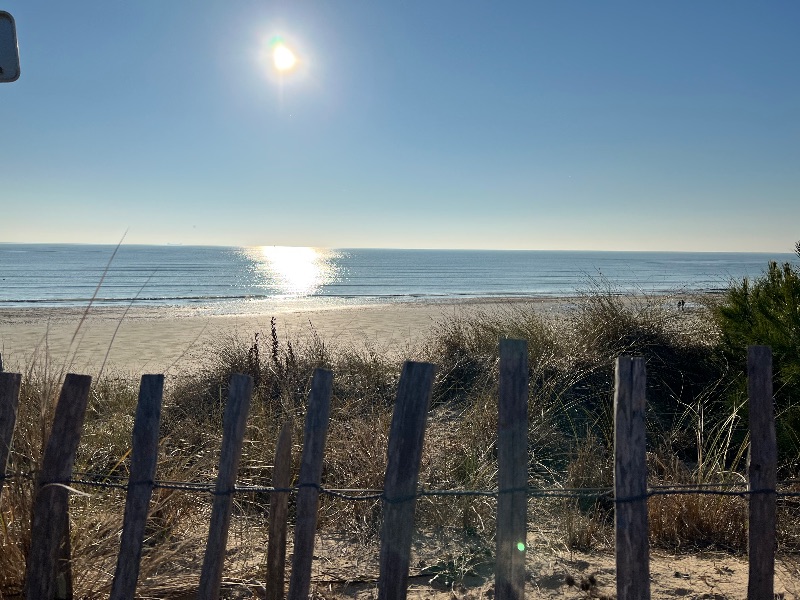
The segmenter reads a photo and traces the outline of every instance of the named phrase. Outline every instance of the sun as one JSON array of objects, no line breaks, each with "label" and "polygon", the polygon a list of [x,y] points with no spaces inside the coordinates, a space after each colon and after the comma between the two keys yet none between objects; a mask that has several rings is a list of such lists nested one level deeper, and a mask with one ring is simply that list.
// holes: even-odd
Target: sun
[{"label": "sun", "polygon": [[294,53],[286,46],[282,43],[274,45],[272,52],[272,58],[275,68],[281,71],[289,71],[296,65],[297,59]]}]

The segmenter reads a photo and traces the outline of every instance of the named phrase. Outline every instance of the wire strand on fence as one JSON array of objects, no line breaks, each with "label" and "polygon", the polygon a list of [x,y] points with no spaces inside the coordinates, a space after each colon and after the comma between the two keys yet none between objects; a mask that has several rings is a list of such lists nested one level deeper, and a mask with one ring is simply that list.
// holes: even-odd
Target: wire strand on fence
[{"label": "wire strand on fence", "polygon": [[[155,489],[163,489],[207,493],[213,495],[228,495],[250,493],[295,493],[304,487],[315,487],[320,494],[348,501],[369,501],[382,500],[388,503],[399,503],[427,497],[497,497],[503,494],[525,492],[529,498],[588,499],[606,499],[618,504],[640,501],[659,496],[699,495],[744,497],[760,494],[772,494],[779,498],[789,498],[800,497],[800,491],[782,491],[778,489],[734,489],[747,487],[747,482],[676,484],[650,486],[646,493],[638,496],[615,498],[613,487],[575,488],[553,487],[546,488],[534,487],[514,488],[498,490],[428,489],[421,487],[416,494],[397,498],[387,498],[382,489],[330,488],[311,483],[306,483],[288,488],[275,488],[270,486],[248,485],[237,485],[232,489],[217,491],[214,483],[207,482],[158,480],[130,482],[122,475],[75,472],[76,477],[63,481],[50,481],[41,483],[126,490],[131,486],[148,485]],[[11,472],[0,475],[0,480],[26,479],[35,481],[35,472]],[[800,479],[790,479],[779,482],[777,487],[800,485]]]}]

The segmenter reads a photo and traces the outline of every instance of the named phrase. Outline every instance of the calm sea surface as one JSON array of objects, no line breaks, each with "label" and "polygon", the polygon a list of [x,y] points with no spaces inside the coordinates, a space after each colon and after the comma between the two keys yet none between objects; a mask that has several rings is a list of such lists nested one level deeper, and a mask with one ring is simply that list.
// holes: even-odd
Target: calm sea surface
[{"label": "calm sea surface", "polygon": [[200,306],[219,312],[239,312],[263,303],[290,304],[362,303],[461,298],[567,296],[601,285],[620,291],[665,292],[724,289],[731,280],[761,275],[769,260],[794,261],[794,254],[617,252],[392,250],[380,249],[329,249],[274,247],[121,246],[112,260],[114,246],[0,244],[0,304],[3,308],[42,306],[85,306],[96,292],[96,304],[111,305]]}]

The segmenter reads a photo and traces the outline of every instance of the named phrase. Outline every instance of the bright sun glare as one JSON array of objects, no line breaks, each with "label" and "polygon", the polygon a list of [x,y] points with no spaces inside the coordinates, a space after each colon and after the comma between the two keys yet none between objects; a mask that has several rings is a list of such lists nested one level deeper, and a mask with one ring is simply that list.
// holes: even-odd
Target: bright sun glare
[{"label": "bright sun glare", "polygon": [[284,44],[280,43],[273,48],[272,56],[275,67],[280,71],[287,71],[292,69],[296,65],[297,60],[293,52],[287,47]]},{"label": "bright sun glare", "polygon": [[262,246],[245,249],[245,255],[252,260],[256,269],[264,276],[263,285],[273,288],[283,296],[292,297],[313,295],[323,286],[335,279],[336,270],[332,260],[333,254],[328,250],[303,247]]}]

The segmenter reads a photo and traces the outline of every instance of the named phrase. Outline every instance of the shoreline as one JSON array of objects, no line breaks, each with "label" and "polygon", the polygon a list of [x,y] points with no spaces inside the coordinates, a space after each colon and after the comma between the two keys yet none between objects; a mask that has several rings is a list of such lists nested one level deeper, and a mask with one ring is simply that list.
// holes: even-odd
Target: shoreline
[{"label": "shoreline", "polygon": [[296,307],[272,306],[267,310],[229,314],[217,314],[202,307],[164,307],[142,306],[124,307],[92,306],[84,320],[85,307],[0,308],[0,350],[6,370],[24,370],[46,364],[51,367],[96,375],[105,361],[104,373],[133,374],[160,372],[171,374],[192,373],[202,366],[204,356],[215,343],[232,338],[248,341],[256,331],[269,336],[273,317],[280,340],[301,341],[315,335],[331,346],[370,347],[402,353],[405,358],[413,359],[438,322],[452,316],[521,308],[560,313],[576,301],[575,297],[477,298],[353,304],[309,305]]}]

